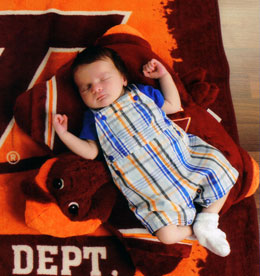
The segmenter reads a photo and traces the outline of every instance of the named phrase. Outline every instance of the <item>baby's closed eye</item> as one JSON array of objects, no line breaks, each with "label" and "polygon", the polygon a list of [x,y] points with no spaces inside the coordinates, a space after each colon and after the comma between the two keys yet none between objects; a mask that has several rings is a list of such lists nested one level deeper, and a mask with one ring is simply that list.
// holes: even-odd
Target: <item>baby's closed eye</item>
[{"label": "baby's closed eye", "polygon": [[88,92],[91,88],[91,84],[87,84],[79,88],[80,93],[84,93]]},{"label": "baby's closed eye", "polygon": [[101,82],[107,81],[108,80],[112,78],[112,76],[108,75],[109,76],[105,76],[101,78]]}]

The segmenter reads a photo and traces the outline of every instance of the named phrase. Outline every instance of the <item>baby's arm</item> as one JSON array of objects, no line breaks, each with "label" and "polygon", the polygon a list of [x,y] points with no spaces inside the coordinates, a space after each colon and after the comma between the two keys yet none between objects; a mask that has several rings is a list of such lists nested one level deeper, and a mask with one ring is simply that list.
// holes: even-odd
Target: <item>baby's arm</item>
[{"label": "baby's arm", "polygon": [[95,159],[98,154],[99,149],[96,142],[91,140],[83,140],[79,138],[73,134],[68,131],[68,119],[66,115],[55,114],[53,120],[53,125],[55,130],[57,134],[65,145],[73,152],[78,155],[86,159]]},{"label": "baby's arm", "polygon": [[165,100],[164,104],[162,107],[166,114],[170,114],[175,113],[182,110],[180,97],[176,86],[170,74],[166,69],[164,65],[157,60],[153,59],[143,66],[143,72],[145,76],[150,78],[157,79],[159,80],[162,93],[163,93]]}]

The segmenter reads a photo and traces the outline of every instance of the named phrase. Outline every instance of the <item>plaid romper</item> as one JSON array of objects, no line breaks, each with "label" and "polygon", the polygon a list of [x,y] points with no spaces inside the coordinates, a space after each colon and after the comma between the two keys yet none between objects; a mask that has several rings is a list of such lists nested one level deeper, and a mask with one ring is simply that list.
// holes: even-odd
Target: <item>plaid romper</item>
[{"label": "plaid romper", "polygon": [[165,113],[147,96],[140,92],[136,86],[132,85],[131,89],[112,104],[98,111],[94,111],[95,123],[100,144],[114,181],[117,186],[127,198],[130,208],[147,229],[152,233],[169,224],[182,225],[191,225],[196,214],[194,202],[206,207],[226,194],[235,183],[239,173],[233,168],[220,151],[205,142],[198,137],[184,132],[179,126],[166,117]]}]

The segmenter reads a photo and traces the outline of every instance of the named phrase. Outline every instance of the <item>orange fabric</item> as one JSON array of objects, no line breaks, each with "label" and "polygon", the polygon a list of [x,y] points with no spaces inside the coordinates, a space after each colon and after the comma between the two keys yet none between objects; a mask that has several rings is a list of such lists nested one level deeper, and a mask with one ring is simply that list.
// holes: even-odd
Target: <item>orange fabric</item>
[{"label": "orange fabric", "polygon": [[52,1],[45,0],[35,1],[31,0],[27,1],[1,1],[0,6],[0,10],[14,10],[41,11],[49,9],[57,9],[64,12],[81,11],[110,11],[115,10],[125,12],[129,12],[129,19],[126,23],[138,30],[141,30],[142,35],[150,42],[153,47],[153,50],[166,61],[171,59],[169,51],[165,51],[165,49],[177,48],[177,42],[168,32],[166,21],[164,8],[163,7],[167,5],[167,1],[163,0],[162,1],[154,0],[143,0],[141,9],[139,0],[125,1],[115,0],[103,1],[101,5],[99,1],[83,1],[79,0],[67,1],[56,0]]},{"label": "orange fabric", "polygon": [[36,229],[32,229],[27,226],[24,221],[25,203],[25,198],[21,192],[19,186],[21,181],[25,180],[29,177],[35,172],[29,171],[27,172],[8,174],[0,174],[0,183],[3,183],[5,185],[1,185],[0,192],[1,203],[0,212],[1,221],[0,226],[0,234],[40,234]]},{"label": "orange fabric", "polygon": [[259,186],[259,166],[257,162],[252,158],[251,159],[253,170],[253,176],[252,183],[249,190],[248,191],[247,195],[246,196],[246,197],[250,197],[251,196],[255,193]]},{"label": "orange fabric", "polygon": [[[24,159],[29,158],[33,156],[42,156],[46,154],[46,150],[45,150],[36,143],[26,134],[18,127],[14,120],[12,121],[11,121],[5,133],[6,135],[6,139],[4,134],[2,138],[2,143],[0,143],[0,162],[12,162],[9,157],[10,156],[10,152],[14,152],[18,159]],[[15,156],[13,156],[13,159],[15,159]]]},{"label": "orange fabric", "polygon": [[140,33],[140,32],[128,25],[124,24],[120,25],[118,25],[109,29],[104,35],[105,36],[118,33],[127,33],[129,34],[138,36],[144,39],[146,38]]},{"label": "orange fabric", "polygon": [[83,221],[78,222],[78,221],[73,222],[68,219],[61,211],[56,203],[50,203],[46,204],[33,201],[26,201],[26,210],[25,214],[26,220],[26,224],[30,227],[39,231],[39,233],[59,237],[68,237],[72,236],[72,232],[75,235],[84,235],[92,233],[101,225],[101,221],[98,219]]},{"label": "orange fabric", "polygon": [[183,258],[179,264],[174,271],[168,274],[164,275],[165,276],[181,275],[184,276],[184,275],[191,276],[199,275],[201,268],[197,263],[199,259],[201,262],[205,262],[208,255],[207,250],[204,248],[196,241],[193,245],[191,253],[189,257],[190,258]]}]

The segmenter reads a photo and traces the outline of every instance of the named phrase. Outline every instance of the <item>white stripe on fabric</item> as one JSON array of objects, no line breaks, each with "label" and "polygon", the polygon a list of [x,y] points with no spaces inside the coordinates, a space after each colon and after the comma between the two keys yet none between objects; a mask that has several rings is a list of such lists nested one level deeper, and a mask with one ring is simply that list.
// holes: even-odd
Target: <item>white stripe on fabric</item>
[{"label": "white stripe on fabric", "polygon": [[49,146],[52,150],[53,149],[55,132],[53,127],[52,120],[53,114],[56,114],[57,110],[57,85],[55,76],[54,76],[47,82],[46,87],[46,99],[45,110],[46,114],[45,125],[45,131],[44,136],[45,144]]}]

